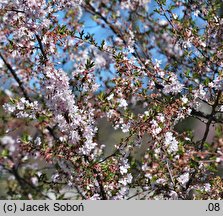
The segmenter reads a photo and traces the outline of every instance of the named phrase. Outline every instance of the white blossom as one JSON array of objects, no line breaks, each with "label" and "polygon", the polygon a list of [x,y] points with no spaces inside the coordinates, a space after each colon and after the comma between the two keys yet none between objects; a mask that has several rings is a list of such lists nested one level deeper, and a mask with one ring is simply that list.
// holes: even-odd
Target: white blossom
[{"label": "white blossom", "polygon": [[127,176],[119,180],[119,183],[125,186],[126,186],[126,185],[131,183],[133,178],[131,174],[129,173],[128,172]]},{"label": "white blossom", "polygon": [[208,192],[211,190],[211,186],[210,183],[205,183],[204,185],[204,189],[207,193]]},{"label": "white blossom", "polygon": [[183,174],[178,177],[177,180],[183,185],[181,186],[186,186],[186,184],[189,180],[189,173],[187,172]]},{"label": "white blossom", "polygon": [[119,168],[120,170],[120,172],[122,175],[127,173],[129,168],[130,168],[129,163],[128,165],[128,160],[127,159],[123,159],[123,160]]},{"label": "white blossom", "polygon": [[128,104],[126,100],[122,98],[118,100],[119,105],[117,106],[122,107],[125,109],[127,108]]},{"label": "white blossom", "polygon": [[9,104],[4,104],[3,106],[4,110],[10,113],[13,113],[16,109],[17,108],[13,105]]},{"label": "white blossom", "polygon": [[127,124],[123,124],[121,125],[121,129],[123,133],[128,133],[130,128],[130,124],[129,123]]},{"label": "white blossom", "polygon": [[14,145],[15,141],[11,136],[5,135],[7,136],[4,136],[0,138],[0,143],[1,141],[2,145]]},{"label": "white blossom", "polygon": [[90,200],[100,200],[101,198],[99,194],[97,193],[95,194],[91,197],[90,196]]},{"label": "white blossom", "polygon": [[178,15],[174,13],[173,14],[173,18],[176,19],[178,18]]},{"label": "white blossom", "polygon": [[107,99],[109,102],[112,98],[113,100],[114,95],[112,92],[107,98]]},{"label": "white blossom", "polygon": [[195,10],[193,14],[194,14],[195,18],[196,16],[197,18],[200,13],[200,11],[199,10]]},{"label": "white blossom", "polygon": [[155,67],[159,68],[162,62],[161,60],[155,59]]},{"label": "white blossom", "polygon": [[42,138],[38,137],[34,140],[34,144],[39,145],[41,145],[41,139]]},{"label": "white blossom", "polygon": [[178,142],[174,136],[173,138],[173,133],[171,132],[167,132],[164,137],[164,142],[165,146],[169,147],[168,148],[168,152],[170,153],[175,152],[178,150]]},{"label": "white blossom", "polygon": [[38,184],[38,178],[37,177],[33,177],[32,176],[31,181],[34,186],[37,186]]},{"label": "white blossom", "polygon": [[185,85],[181,84],[177,78],[178,77],[174,74],[172,74],[170,78],[169,77],[169,81],[168,84],[164,85],[164,87],[163,91],[165,94],[172,93],[176,94],[181,92],[184,86]]},{"label": "white blossom", "polygon": [[185,104],[188,102],[188,98],[184,95],[181,99],[184,105]]}]

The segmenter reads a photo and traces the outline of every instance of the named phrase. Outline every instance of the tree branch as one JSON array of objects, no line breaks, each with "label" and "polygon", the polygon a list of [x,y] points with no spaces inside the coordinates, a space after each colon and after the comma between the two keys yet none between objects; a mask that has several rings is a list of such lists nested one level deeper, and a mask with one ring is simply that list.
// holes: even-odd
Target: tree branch
[{"label": "tree branch", "polygon": [[219,89],[215,102],[212,107],[212,111],[208,119],[208,123],[207,121],[205,132],[203,137],[201,141],[200,148],[201,152],[203,150],[204,144],[207,138],[209,131],[210,126],[214,118],[216,111],[217,110],[215,110],[218,105],[219,100],[221,95],[221,91]]},{"label": "tree branch", "polygon": [[0,52],[0,57],[3,61],[6,66],[16,81],[18,83],[19,87],[21,90],[23,94],[27,101],[28,100],[30,103],[31,101],[31,100],[28,95],[28,94],[25,89],[22,82],[19,78],[15,71],[12,67],[6,60]]},{"label": "tree branch", "polygon": [[47,61],[47,56],[44,50],[42,42],[39,36],[36,34],[36,36],[38,43],[40,47],[39,47],[43,56],[45,61]]}]

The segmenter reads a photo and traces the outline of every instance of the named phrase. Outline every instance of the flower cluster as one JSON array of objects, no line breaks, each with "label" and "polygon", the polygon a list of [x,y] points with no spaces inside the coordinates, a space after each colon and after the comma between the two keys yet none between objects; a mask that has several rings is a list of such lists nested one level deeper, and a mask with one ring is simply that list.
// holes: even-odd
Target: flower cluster
[{"label": "flower cluster", "polygon": [[17,102],[16,102],[13,104],[8,103],[3,105],[3,107],[7,112],[11,113],[15,113],[16,117],[19,118],[25,118],[36,119],[36,115],[38,112],[40,108],[39,109],[38,101],[30,102],[23,97]]},{"label": "flower cluster", "polygon": [[[216,171],[220,169],[223,158],[222,124],[223,104],[222,94],[223,82],[222,18],[219,14],[219,4],[203,0],[198,3],[194,1],[154,1],[151,9],[149,0],[123,0],[117,1],[99,0],[82,1],[54,0],[24,0],[22,4],[19,0],[0,1],[0,74],[2,87],[0,91],[0,168],[9,174],[7,185],[8,198],[37,199],[43,198],[66,199],[68,195],[65,191],[75,191],[76,198],[97,200],[106,199],[118,200],[131,198],[146,199],[201,199],[220,198],[223,184]],[[94,24],[89,28],[89,23]],[[95,27],[94,31],[88,30]]]}]

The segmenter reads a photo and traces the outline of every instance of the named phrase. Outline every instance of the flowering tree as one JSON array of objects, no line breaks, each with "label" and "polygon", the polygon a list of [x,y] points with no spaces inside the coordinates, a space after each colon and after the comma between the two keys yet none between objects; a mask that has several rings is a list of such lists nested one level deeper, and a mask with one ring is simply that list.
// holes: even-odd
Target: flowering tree
[{"label": "flowering tree", "polygon": [[[222,6],[218,1],[194,0],[174,1],[157,0],[151,3],[141,0],[100,0],[71,1],[63,0],[0,0],[0,68],[1,80],[4,90],[1,94],[0,166],[1,172],[7,174],[7,199],[64,199],[64,189],[76,192],[76,199],[201,199],[222,199],[223,182],[217,172],[223,159],[222,124],[223,101],[222,103],[223,75],[222,69],[223,49],[222,44],[223,22],[219,10]],[[126,135],[119,143],[113,143],[114,150],[107,155],[103,153],[105,146],[99,142],[99,132],[98,121],[104,119]],[[178,123],[189,117],[197,118],[206,125],[201,140],[194,141],[192,131],[177,132]],[[97,40],[94,35],[87,32],[84,18],[86,14],[91,16],[91,20],[109,33],[100,36],[101,41]],[[142,144],[147,147],[142,158],[136,159],[133,154],[141,149]],[[216,135],[212,143],[206,141],[209,131],[214,126]],[[210,112],[205,112],[201,109],[203,105],[208,105]]]}]

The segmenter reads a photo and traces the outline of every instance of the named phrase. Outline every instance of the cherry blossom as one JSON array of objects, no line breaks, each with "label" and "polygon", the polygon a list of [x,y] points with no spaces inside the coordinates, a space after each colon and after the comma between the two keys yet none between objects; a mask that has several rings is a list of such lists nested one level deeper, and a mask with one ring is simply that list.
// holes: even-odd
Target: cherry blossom
[{"label": "cherry blossom", "polygon": [[[66,197],[65,190],[75,191],[75,199],[105,200],[138,199],[175,199],[220,199],[223,183],[217,172],[223,159],[222,123],[223,105],[222,92],[223,84],[222,61],[223,57],[222,44],[222,19],[218,4],[205,1],[175,1],[123,0],[117,1],[99,0],[82,1],[54,0],[50,1],[40,0],[24,0],[22,4],[17,0],[1,1],[0,2],[0,73],[2,85],[0,95],[1,106],[0,137],[0,169],[8,179],[7,185],[8,199],[61,199]],[[200,137],[188,126],[195,120]],[[138,191],[131,196],[132,191]]]}]

